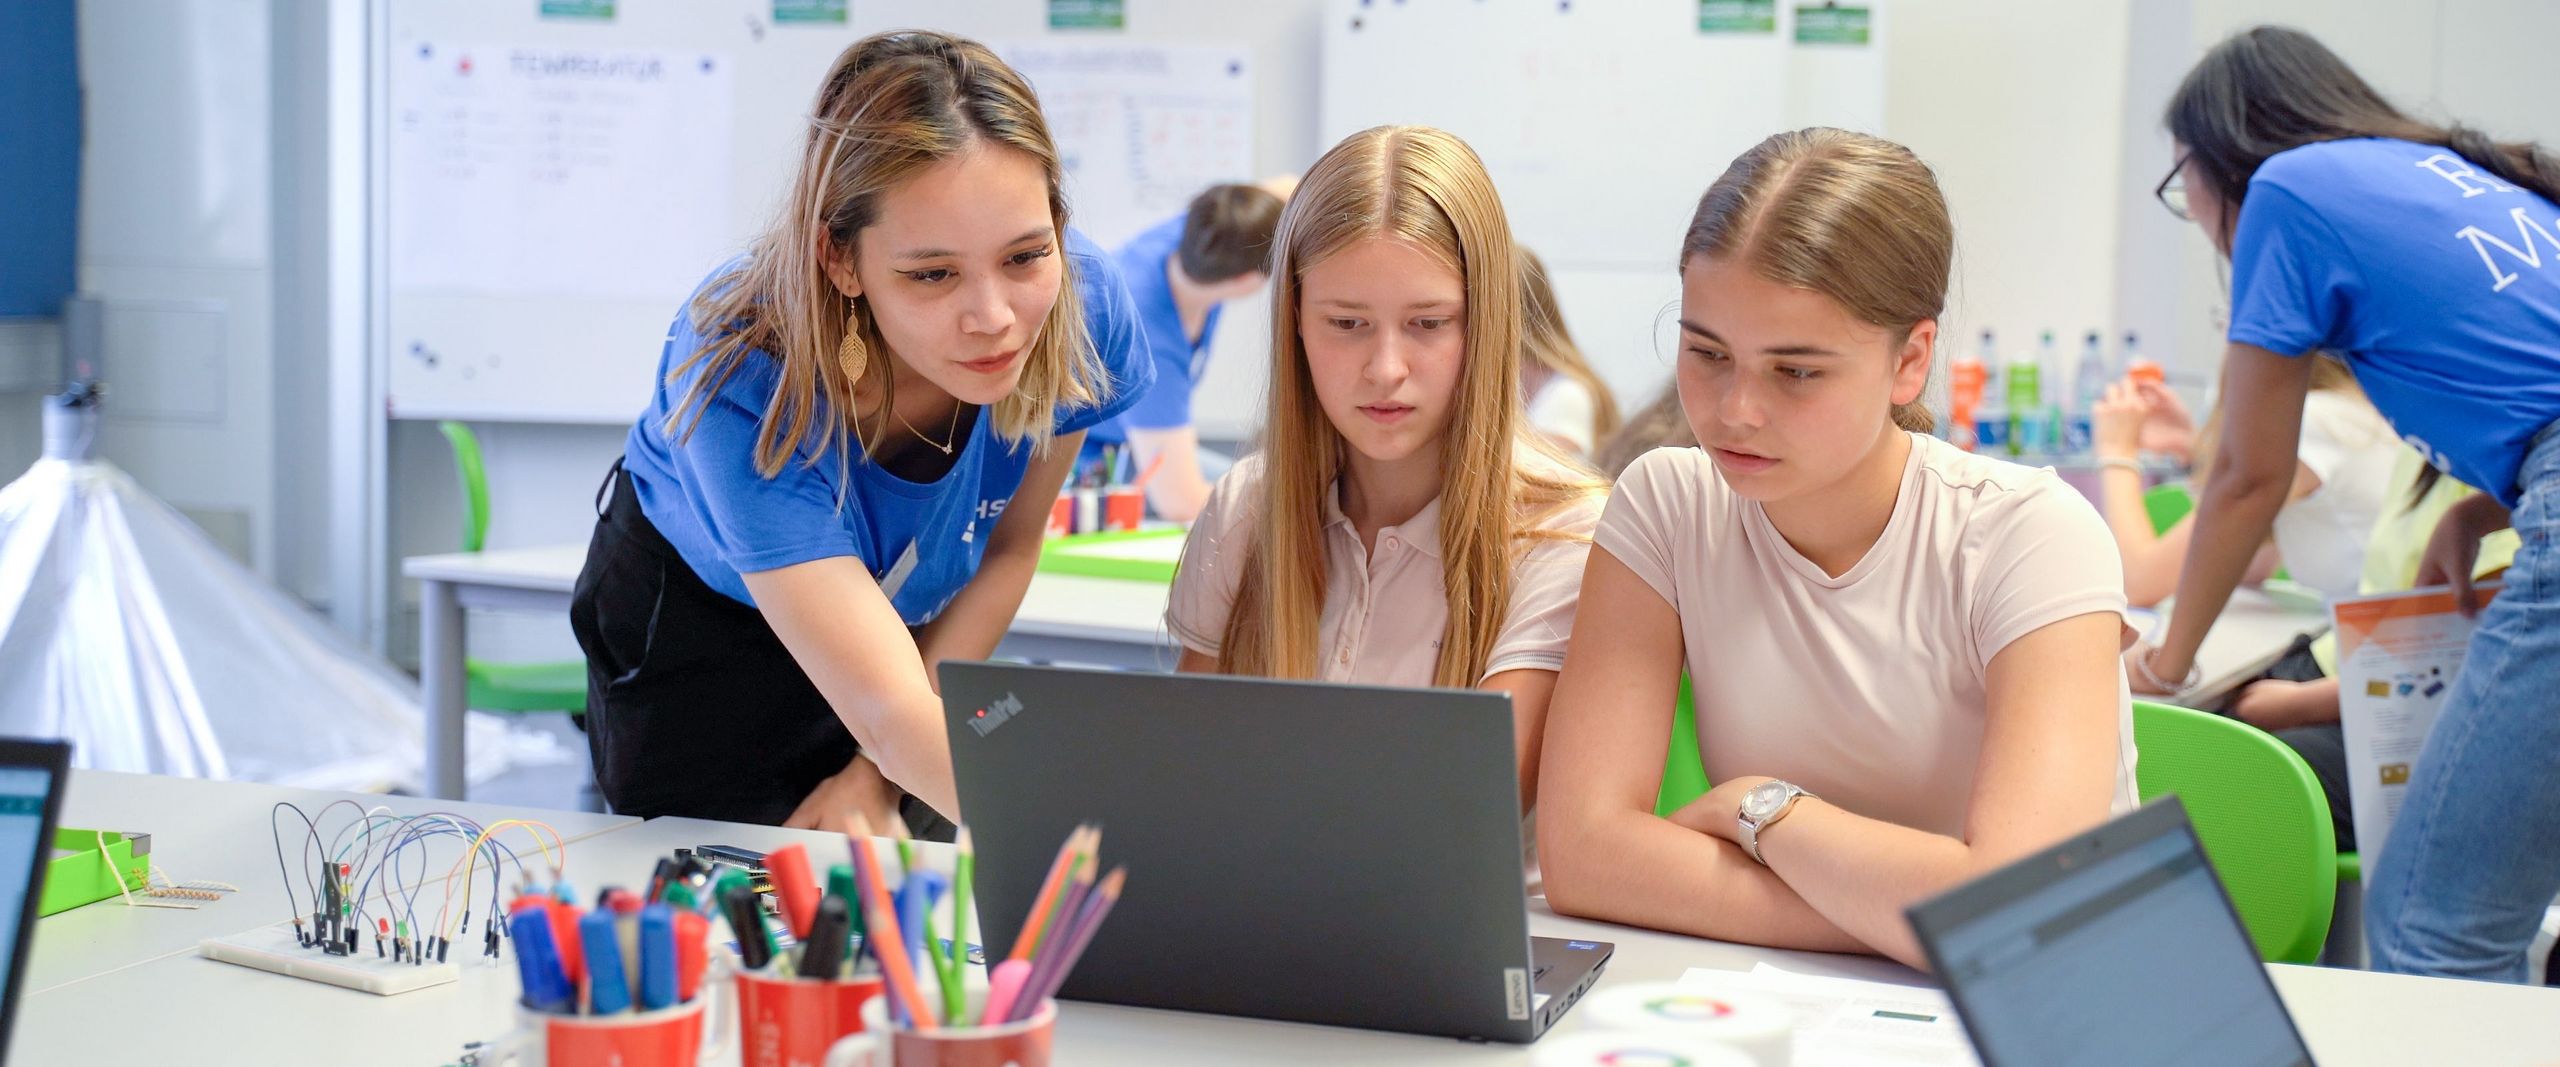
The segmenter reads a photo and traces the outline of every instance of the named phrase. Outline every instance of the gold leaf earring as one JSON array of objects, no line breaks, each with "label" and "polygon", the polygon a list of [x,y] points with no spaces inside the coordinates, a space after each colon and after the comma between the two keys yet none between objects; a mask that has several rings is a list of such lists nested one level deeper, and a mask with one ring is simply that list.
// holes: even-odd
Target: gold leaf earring
[{"label": "gold leaf earring", "polygon": [[837,353],[837,359],[850,384],[859,382],[867,366],[867,347],[862,338],[861,324],[858,303],[852,298],[847,298],[844,332]]}]

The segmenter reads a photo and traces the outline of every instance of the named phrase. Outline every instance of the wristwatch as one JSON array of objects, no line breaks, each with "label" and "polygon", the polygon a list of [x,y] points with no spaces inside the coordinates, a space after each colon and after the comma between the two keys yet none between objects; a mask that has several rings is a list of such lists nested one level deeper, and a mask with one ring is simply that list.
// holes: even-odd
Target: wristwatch
[{"label": "wristwatch", "polygon": [[1815,795],[1789,782],[1774,779],[1755,786],[1746,792],[1739,807],[1739,822],[1742,844],[1754,860],[1766,865],[1758,844],[1760,833],[1789,814],[1799,799]]}]

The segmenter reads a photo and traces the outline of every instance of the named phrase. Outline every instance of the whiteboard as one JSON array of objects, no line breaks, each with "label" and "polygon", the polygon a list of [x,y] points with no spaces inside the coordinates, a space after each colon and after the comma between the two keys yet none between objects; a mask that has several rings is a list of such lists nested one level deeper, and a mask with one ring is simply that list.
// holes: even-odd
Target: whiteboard
[{"label": "whiteboard", "polygon": [[1410,123],[1438,126],[1461,136],[1485,160],[1518,240],[1546,259],[1570,330],[1628,411],[1669,377],[1676,338],[1678,245],[1700,195],[1736,156],[1772,133],[1816,124],[1883,134],[1885,10],[1870,3],[1872,40],[1866,45],[1794,45],[1794,2],[1776,2],[1767,33],[1702,33],[1699,0],[1333,0],[1326,15],[1320,125],[1326,144],[1375,124]]},{"label": "whiteboard", "polygon": [[775,21],[773,0],[618,0],[608,20],[545,18],[536,0],[389,0],[376,83],[385,148],[377,188],[385,331],[379,347],[393,417],[615,423],[631,421],[646,405],[671,321],[697,283],[750,242],[784,197],[818,81],[843,48],[868,33],[925,24],[982,40],[1025,67],[1069,163],[1068,194],[1077,226],[1107,248],[1179,209],[1205,184],[1255,178],[1255,48],[1208,34],[1172,43],[1110,35],[1044,34],[1044,0],[1003,0],[957,6],[926,0],[877,0],[849,5],[846,22]]}]

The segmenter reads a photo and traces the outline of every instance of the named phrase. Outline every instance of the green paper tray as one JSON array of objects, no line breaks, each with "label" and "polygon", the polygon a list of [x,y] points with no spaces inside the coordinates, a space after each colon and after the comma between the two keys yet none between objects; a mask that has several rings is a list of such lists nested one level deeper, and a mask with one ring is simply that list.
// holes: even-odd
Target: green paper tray
[{"label": "green paper tray", "polygon": [[50,861],[39,904],[39,916],[50,915],[119,895],[125,890],[141,891],[148,882],[150,835],[103,832],[105,860],[101,861],[101,831],[58,827],[54,841],[56,856]]},{"label": "green paper tray", "polygon": [[1053,537],[1044,543],[1037,570],[1046,573],[1165,584],[1172,583],[1178,564],[1171,558],[1130,558],[1114,551],[1144,542],[1158,542],[1185,537],[1187,530],[1177,527],[1131,530]]}]

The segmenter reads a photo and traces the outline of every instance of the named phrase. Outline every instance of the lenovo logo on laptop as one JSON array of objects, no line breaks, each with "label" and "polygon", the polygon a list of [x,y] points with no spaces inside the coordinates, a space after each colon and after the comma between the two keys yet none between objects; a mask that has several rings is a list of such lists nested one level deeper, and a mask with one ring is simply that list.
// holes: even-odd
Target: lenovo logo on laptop
[{"label": "lenovo logo on laptop", "polygon": [[984,737],[1022,711],[1024,707],[1016,695],[1008,692],[1004,697],[976,710],[967,722],[979,737]]}]

